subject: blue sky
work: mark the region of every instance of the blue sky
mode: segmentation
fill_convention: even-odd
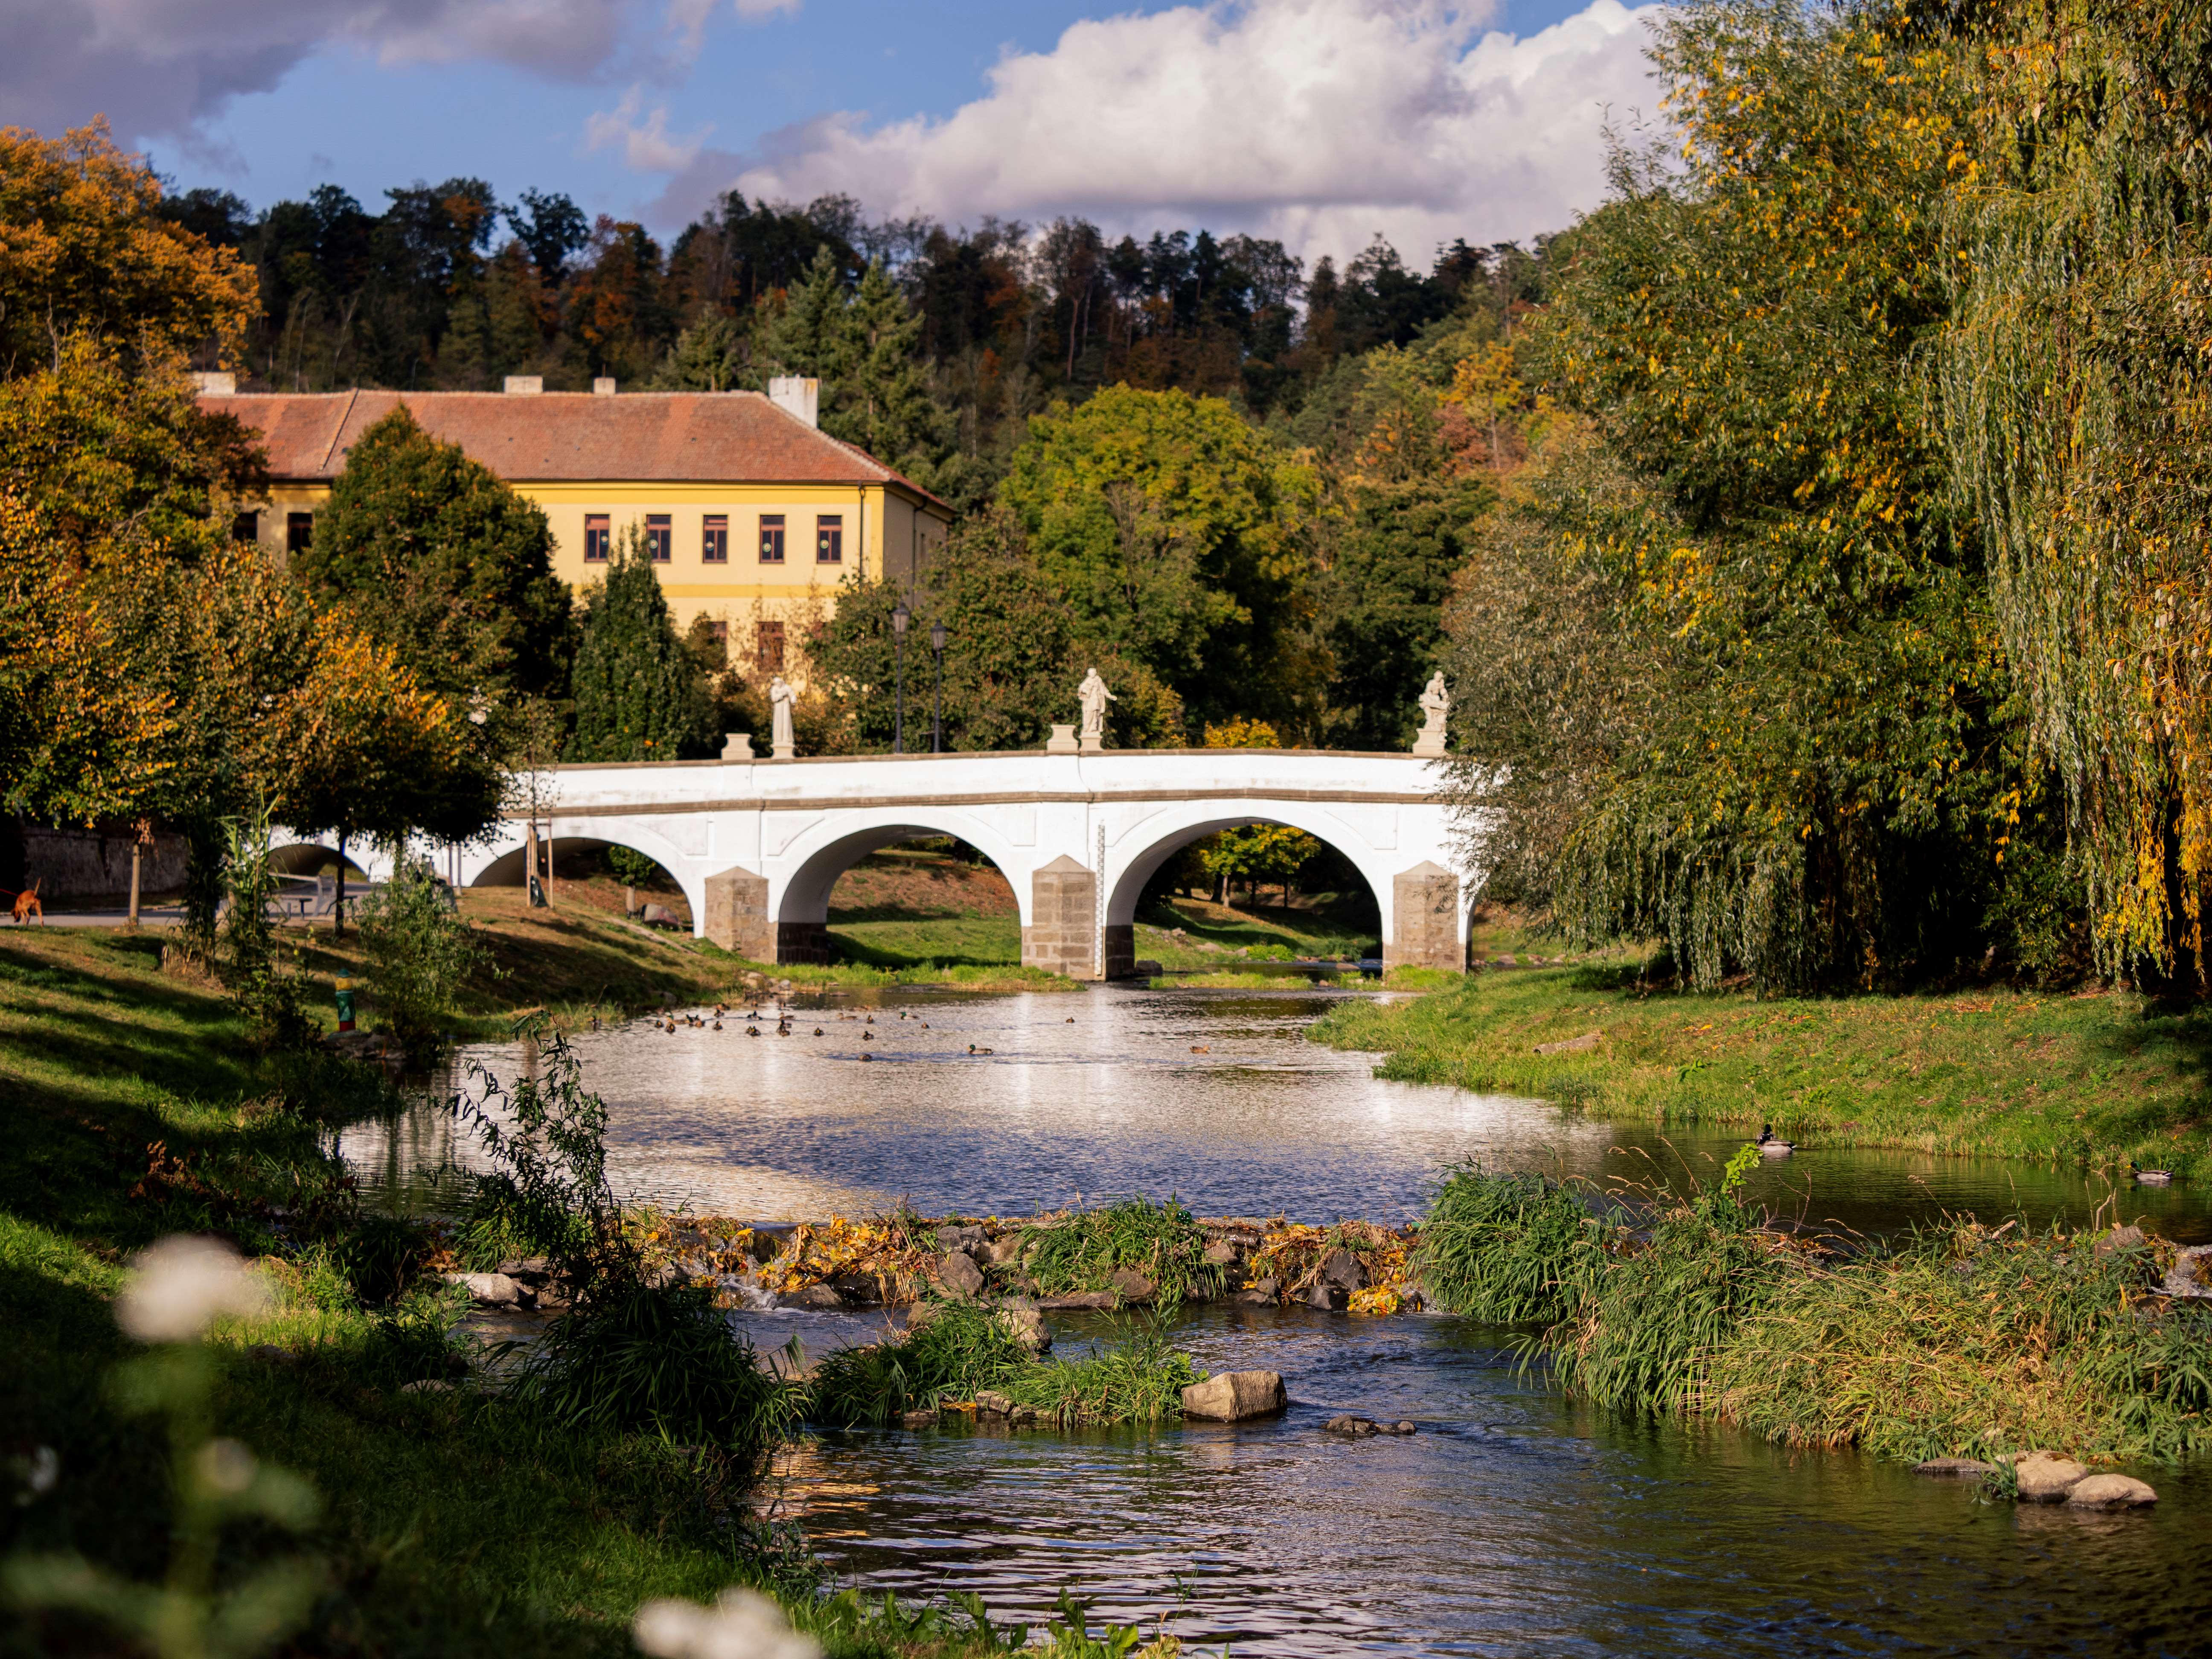
[[[1600,120],[1640,97],[1639,30],[1616,0],[1229,0],[1184,7],[993,0],[940,8],[869,0],[80,0],[59,10],[38,0],[0,0],[19,51],[0,72],[0,98],[45,131],[101,111],[179,185],[228,187],[257,205],[336,181],[374,207],[386,186],[471,173],[508,198],[526,186],[568,191],[588,211],[642,218],[665,234],[730,185],[799,201],[827,189],[848,190],[877,213],[921,211],[953,221],[1083,211],[1115,228],[1172,222],[1280,234],[1299,252],[1346,253],[1380,230],[1410,247],[1449,232],[1488,240],[1565,224],[1600,189]]]

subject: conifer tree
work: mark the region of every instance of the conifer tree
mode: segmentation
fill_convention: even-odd
[[[709,315],[681,332],[651,382],[651,390],[725,392],[742,385],[745,377],[742,337],[736,323],[725,316]]]
[[[592,586],[584,594],[581,637],[573,678],[576,720],[565,758],[582,762],[673,760],[704,748],[709,712],[696,659],[678,637],[638,526],[626,528],[603,581]]]

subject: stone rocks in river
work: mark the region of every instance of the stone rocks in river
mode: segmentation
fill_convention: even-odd
[[[997,1322],[1011,1335],[1032,1354],[1041,1354],[1051,1348],[1052,1338],[1037,1308],[1024,1302],[1011,1302],[1000,1309],[996,1316]]]
[[[844,1301],[836,1290],[827,1283],[817,1283],[778,1297],[780,1306],[820,1310],[836,1310],[844,1307]]]
[[[2152,1505],[2157,1502],[2157,1494],[2148,1484],[2130,1477],[2112,1474],[2093,1474],[2075,1484],[2066,1498],[2069,1506],[2094,1509],[2112,1509]]]
[[[1116,1306],[1116,1298],[1113,1291],[1077,1292],[1040,1298],[1036,1304],[1040,1309],[1048,1310],[1109,1310]]]
[[[933,1410],[922,1409],[908,1411],[902,1413],[902,1425],[908,1428],[917,1428],[935,1424],[939,1419],[939,1413]]]
[[[2174,1265],[2166,1275],[2162,1287],[2166,1295],[2179,1298],[2212,1298],[2212,1246],[2186,1247],[2179,1251]]]
[[[940,1251],[960,1251],[974,1253],[984,1247],[987,1242],[984,1228],[979,1224],[961,1224],[957,1225],[939,1225],[935,1231],[937,1245]]]
[[[1368,1272],[1359,1260],[1348,1250],[1340,1248],[1325,1259],[1320,1269],[1320,1282],[1350,1292],[1365,1289],[1370,1282]]]
[[[1012,1234],[988,1243],[984,1247],[984,1254],[988,1266],[1001,1267],[1016,1262],[1021,1252],[1024,1241],[1019,1234]]]
[[[476,1305],[485,1307],[517,1307],[534,1305],[535,1297],[515,1279],[503,1273],[448,1273],[441,1275],[447,1282],[465,1288]]]
[[[2098,1255],[2107,1255],[2119,1249],[2144,1247],[2148,1240],[2141,1227],[2130,1224],[2124,1226],[2116,1224],[2096,1239],[2094,1249]]]
[[[1325,1431],[1354,1438],[1381,1435],[1405,1436],[1418,1433],[1418,1425],[1409,1420],[1381,1423],[1354,1413],[1341,1413],[1331,1419],[1325,1425]]]
[[[1597,1048],[1601,1042],[1602,1031],[1591,1031],[1575,1037],[1535,1045],[1534,1051],[1538,1055],[1548,1055],[1589,1051]]]
[[[1341,1311],[1347,1308],[1351,1292],[1342,1286],[1333,1285],[1324,1279],[1316,1281],[1305,1293],[1304,1299],[1308,1305],[1324,1310]]]
[[[1151,1303],[1156,1293],[1156,1286],[1151,1279],[1133,1269],[1124,1267],[1116,1269],[1109,1277],[1109,1286],[1122,1305],[1142,1305]]]
[[[2021,1455],[2014,1465],[2019,1496],[2023,1502],[2055,1503],[2066,1500],[2074,1487],[2088,1476],[2089,1471],[2085,1465],[2053,1453],[2039,1451]]]
[[[1255,1281],[1234,1298],[1238,1302],[1249,1305],[1270,1305],[1277,1300],[1280,1287],[1279,1279],[1271,1275]]]
[[[1237,1421],[1281,1412],[1286,1404],[1281,1376],[1274,1371],[1256,1370],[1218,1374],[1182,1389],[1182,1407],[1185,1416],[1219,1421]]]
[[[860,1307],[880,1305],[884,1299],[881,1285],[873,1276],[864,1273],[853,1273],[841,1276],[830,1282],[845,1305]]]
[[[955,1250],[945,1253],[938,1264],[938,1280],[948,1294],[965,1299],[979,1294],[983,1287],[983,1274],[971,1257],[963,1251]]]
[[[1225,1240],[1217,1240],[1207,1247],[1202,1257],[1203,1264],[1212,1267],[1224,1267],[1232,1265],[1239,1259],[1237,1249]]]
[[[1975,1459],[1959,1457],[1939,1457],[1921,1462],[1914,1466],[1914,1472],[1923,1475],[1946,1479],[1978,1479],[1995,1471],[1995,1466]]]

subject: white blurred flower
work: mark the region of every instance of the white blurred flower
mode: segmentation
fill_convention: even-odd
[[[812,1638],[793,1631],[775,1602],[753,1590],[734,1588],[724,1591],[712,1608],[678,1600],[655,1600],[641,1607],[633,1626],[634,1640],[640,1650],[659,1659],[821,1659],[823,1650]]]
[[[215,1319],[223,1315],[250,1316],[266,1310],[270,1300],[267,1285],[228,1243],[203,1237],[176,1235],[160,1240],[137,1256],[116,1304],[117,1322],[125,1334],[143,1342],[182,1342],[199,1339]]]
[[[27,1506],[52,1490],[58,1481],[60,1462],[57,1451],[51,1446],[39,1445],[29,1453],[11,1457],[9,1461],[10,1473],[20,1481],[22,1489],[15,1495],[17,1506]]]

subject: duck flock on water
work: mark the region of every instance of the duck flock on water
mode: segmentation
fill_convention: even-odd
[[[763,1036],[763,1024],[769,1019],[758,1007],[738,1015],[728,1004],[717,1004],[711,1016],[694,1013],[658,1015],[649,1022],[653,1029],[672,1035],[679,1030],[723,1030],[725,1018],[744,1020],[744,1036],[756,1039]],[[874,1033],[868,1029],[876,1024],[874,1013],[842,1011],[835,1014],[836,1021],[861,1024],[860,1040],[864,1044],[874,1042]],[[774,1036],[787,1038],[794,1035],[793,1014],[787,1005],[777,1003],[772,1022]],[[931,1030],[928,1021],[912,1011],[902,1010],[897,1012],[899,1021],[913,1021],[922,1031]],[[969,1055],[988,1056],[994,1054],[994,1049],[970,1043],[966,1050]],[[595,1012],[590,1018],[590,1029],[595,1031],[605,1029],[601,1017]],[[826,1035],[823,1026],[813,1025],[810,1034],[817,1039]],[[863,1061],[873,1060],[874,1055],[865,1048],[858,1057]],[[1072,1016],[1066,1023],[1076,1023]]]

